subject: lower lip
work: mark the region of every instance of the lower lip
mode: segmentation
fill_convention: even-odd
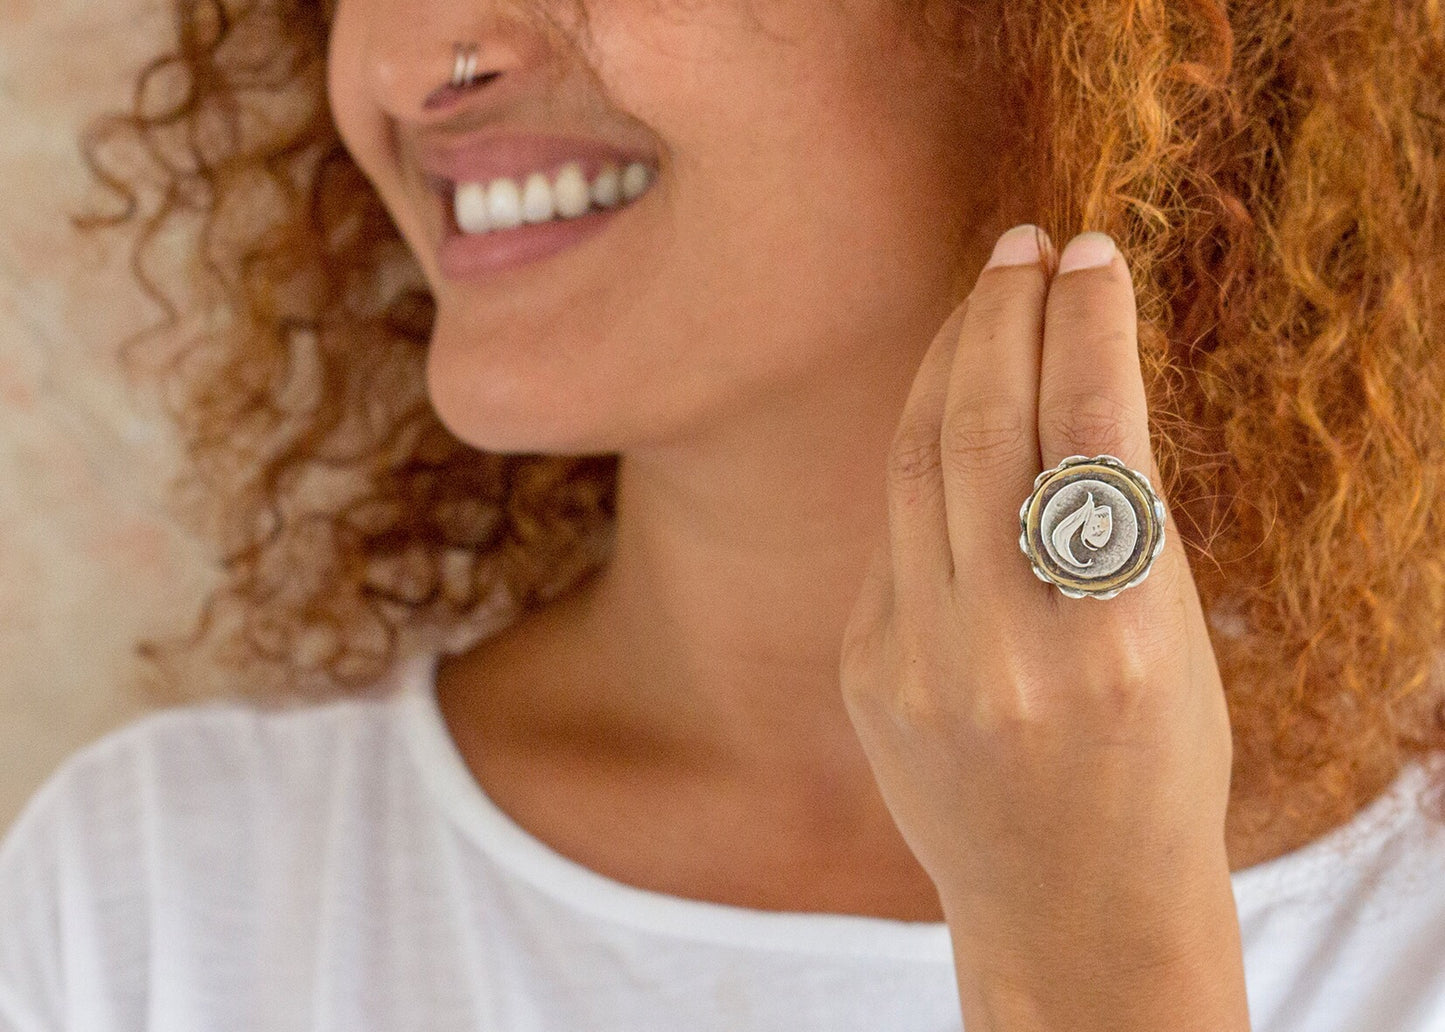
[[[446,235],[439,249],[439,264],[442,274],[453,279],[471,279],[492,275],[552,256],[599,232],[620,212],[633,202],[615,208],[599,210],[570,219],[559,219],[478,234],[463,233],[452,218],[447,219]]]

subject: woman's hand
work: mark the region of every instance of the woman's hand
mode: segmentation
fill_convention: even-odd
[[[938,889],[951,932],[967,1032],[1248,1029],[1243,967],[1224,833],[1232,750],[1227,708],[1199,599],[1173,519],[1167,521],[1165,545],[1146,580],[1111,599],[1071,598],[1036,577],[1019,546],[1019,509],[1039,473],[1069,455],[1111,453],[1161,487],[1151,450],[1137,347],[1136,303],[1127,264],[1102,234],[1086,234],[1082,244],[1107,247],[1105,264],[1068,271],[1069,248],[1054,277],[1040,261],[989,266],[934,340],[912,386],[890,457],[888,537],[876,553],[846,632],[840,671],[847,709],[899,830]],[[1005,235],[994,257],[1012,255],[1034,233],[1027,226]]]

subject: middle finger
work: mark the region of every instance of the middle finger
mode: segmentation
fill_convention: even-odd
[[[1050,468],[1068,455],[1108,453],[1159,481],[1151,463],[1147,405],[1138,352],[1137,306],[1128,266],[1109,237],[1101,233],[1084,233],[1067,244],[1064,259],[1070,258],[1052,282],[1047,307],[1039,385],[1038,437],[1043,465]]]
[[[971,293],[950,375],[940,440],[948,531],[956,578],[995,598],[1018,592],[1018,509],[1040,468],[1037,432],[1037,405],[1045,300],[1054,247],[1042,229],[1025,223],[1004,234]],[[1044,586],[1030,576],[1033,587]]]

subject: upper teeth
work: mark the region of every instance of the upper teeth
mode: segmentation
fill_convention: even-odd
[[[483,233],[496,229],[512,228],[524,223],[540,223],[557,217],[572,218],[587,213],[593,204],[605,208],[615,207],[622,199],[631,201],[645,191],[653,180],[653,169],[640,162],[633,162],[619,170],[615,164],[605,165],[589,187],[579,161],[564,164],[551,179],[542,172],[532,173],[521,183],[511,178],[499,178],[486,182],[457,183],[454,195],[454,213],[458,225],[465,233]]]

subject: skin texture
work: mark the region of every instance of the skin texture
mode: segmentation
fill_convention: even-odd
[[[587,54],[547,50],[539,34],[461,3],[341,0],[333,22],[328,91],[341,136],[384,200],[427,274],[438,305],[428,361],[429,389],[440,416],[458,437],[483,449],[622,453],[617,547],[605,573],[536,649],[551,673],[549,695],[517,691],[511,707],[545,711],[547,724],[626,724],[740,784],[848,783],[867,795],[873,781],[838,692],[841,635],[886,510],[883,473],[889,441],[922,353],[954,305],[952,258],[980,267],[992,242],[966,215],[989,203],[997,176],[987,159],[1001,130],[991,115],[987,77],[957,87],[938,74],[958,58],[909,52],[888,3],[739,5],[598,5]],[[603,233],[548,261],[484,282],[449,283],[436,269],[433,203],[410,156],[422,139],[517,127],[654,145],[661,170],[656,186]],[[450,73],[450,40],[476,39],[480,68],[505,74],[455,108],[426,111],[421,100]],[[505,689],[489,688],[486,705],[502,707]],[[956,243],[960,223],[979,238]]]
[[[966,1025],[989,1028],[1248,1028],[1242,960],[1224,837],[1232,752],[1228,710],[1199,598],[1172,516],[1166,523],[1166,543],[1146,580],[1109,600],[1071,599],[1016,567],[1017,500],[1027,496],[1037,472],[1073,454],[1113,454],[1157,483],[1138,357],[1136,305],[1126,263],[1116,252],[1103,266],[1069,268],[1067,248],[1055,277],[1041,261],[989,267],[935,340],[915,382],[889,457],[889,533],[876,552],[843,645],[843,692],[890,809],[913,850],[938,885],[952,931]]]
[[[1149,452],[1127,267],[1122,258],[1050,292],[1042,266],[987,272],[962,310],[953,291],[955,265],[977,270],[999,230],[986,213],[1010,175],[989,163],[1004,130],[992,116],[985,53],[974,78],[950,82],[957,55],[913,46],[892,2],[596,5],[586,47],[563,48],[499,6],[449,0],[341,0],[335,17],[328,86],[338,129],[419,258],[438,302],[427,380],[439,416],[458,437],[487,451],[621,452],[616,549],[607,567],[551,612],[442,666],[438,691],[449,725],[482,784],[505,808],[522,772],[544,771],[543,785],[600,784],[599,798],[645,800],[653,773],[676,809],[696,808],[699,830],[754,803],[753,843],[741,846],[742,869],[761,873],[838,847],[860,885],[911,869],[911,896],[867,902],[914,915],[932,899],[952,926],[969,1029],[1194,1027],[1247,1028],[1224,829],[1230,734],[1217,672],[1176,530],[1148,582],[1108,602],[1063,599],[1035,579],[1016,547],[1017,509],[1039,467],[1070,453],[1110,451],[1158,480]],[[485,281],[446,281],[435,264],[440,225],[414,159],[420,141],[491,128],[590,134],[654,149],[661,174],[651,193],[575,249]],[[476,39],[482,68],[502,77],[448,109],[424,110],[422,99],[449,74],[452,39]],[[557,790],[515,799],[522,824],[567,835]],[[713,863],[669,891],[737,894]],[[724,825],[701,850],[731,864]],[[804,907],[850,903],[846,879],[832,898],[804,897]],[[601,833],[575,843],[585,863]]]

